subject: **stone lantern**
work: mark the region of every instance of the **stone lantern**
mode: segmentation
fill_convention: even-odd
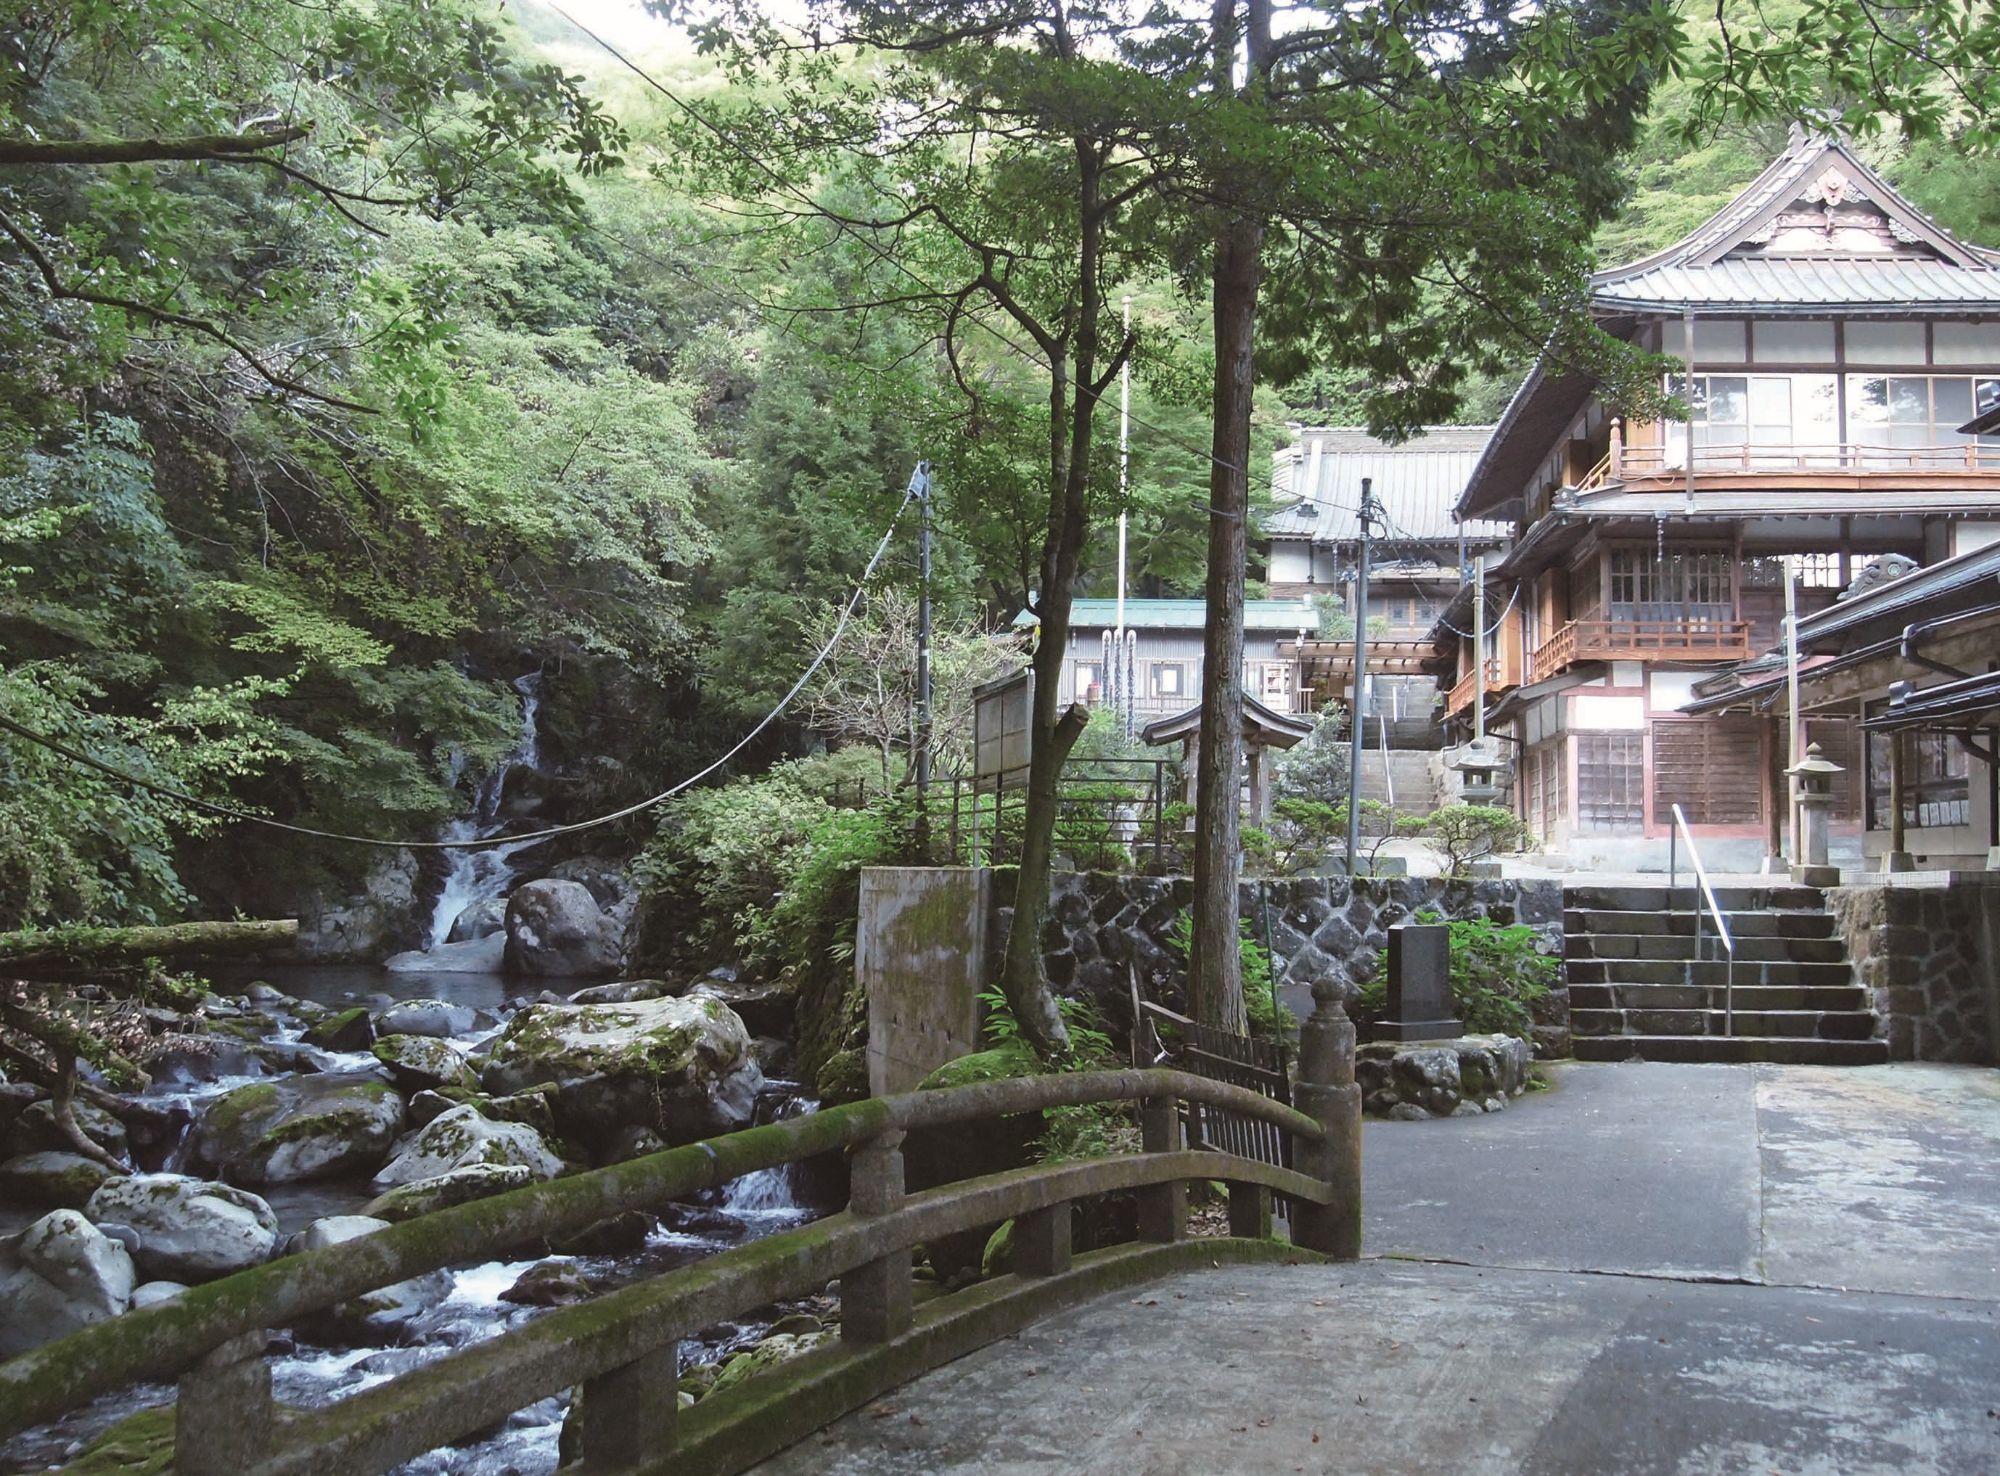
[[[1446,767],[1459,771],[1462,779],[1460,798],[1463,803],[1477,805],[1492,805],[1504,791],[1494,775],[1505,766],[1492,741],[1482,735],[1469,742],[1445,760]]]
[[[1844,772],[1842,767],[1825,758],[1819,744],[1809,746],[1799,763],[1785,771],[1794,781],[1794,799],[1800,808],[1800,856],[1791,869],[1793,880],[1799,884],[1820,887],[1837,886],[1840,880],[1839,869],[1828,864],[1828,845],[1833,776]]]

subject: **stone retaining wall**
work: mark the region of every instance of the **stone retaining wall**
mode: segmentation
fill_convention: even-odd
[[[1485,917],[1502,924],[1524,923],[1536,928],[1543,950],[1560,959],[1563,952],[1563,901],[1561,881],[1532,879],[1449,880],[1432,877],[1362,879],[1304,877],[1241,883],[1238,908],[1254,940],[1265,940],[1264,886],[1268,888],[1270,941],[1281,966],[1280,997],[1299,1019],[1311,1013],[1311,986],[1320,979],[1333,979],[1343,998],[1352,998],[1373,974],[1389,927],[1431,910],[1449,919]],[[1042,943],[1050,978],[1060,991],[1073,997],[1090,996],[1119,1035],[1128,1028],[1131,1011],[1128,966],[1135,962],[1148,997],[1177,1010],[1184,1007],[1185,960],[1168,936],[1190,903],[1191,879],[1110,873],[1056,872],[1052,879],[1051,913]],[[1568,990],[1559,987],[1537,1026],[1536,1054],[1543,1057],[1567,1053]]]
[[[1877,1036],[1888,1039],[1890,1060],[2000,1065],[2000,877],[1967,879],[1936,886],[1848,886],[1831,893],[1831,907],[1854,966],[1856,981],[1867,989],[1878,1019]]]

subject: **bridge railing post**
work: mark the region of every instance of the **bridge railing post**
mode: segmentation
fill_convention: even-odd
[[[908,1247],[894,1250],[845,1274],[841,1279],[841,1335],[844,1341],[885,1343],[910,1330],[913,1322],[912,1254]],[[885,1214],[901,1206],[905,1196],[904,1163],[901,1147],[905,1133],[892,1129],[854,1152],[851,1168],[850,1212],[858,1217]]]
[[[1017,1274],[1025,1276],[1053,1276],[1068,1272],[1072,1265],[1072,1206],[1066,1201],[1021,1215],[1016,1221],[1012,1267]]]
[[[1178,1242],[1186,1236],[1186,1184],[1178,1179],[1138,1189],[1138,1233],[1141,1240],[1164,1243]],[[1149,1097],[1140,1102],[1142,1149],[1148,1153],[1175,1152],[1181,1147],[1181,1122],[1174,1097]]]
[[[580,1454],[579,1476],[610,1476],[640,1468],[675,1449],[679,1406],[679,1342],[670,1341],[630,1362],[584,1382],[571,1414],[578,1423]]]
[[[1361,1090],[1354,1080],[1355,1030],[1340,1003],[1333,980],[1314,984],[1315,1011],[1302,1027],[1298,1070],[1293,1089],[1294,1107],[1321,1125],[1325,1135],[1321,1142],[1295,1141],[1294,1169],[1324,1182],[1331,1193],[1326,1205],[1296,1204],[1292,1216],[1293,1243],[1341,1260],[1359,1259],[1361,1244]]]
[[[264,1359],[269,1334],[262,1328],[245,1332],[219,1345],[183,1373],[177,1387],[173,1469],[184,1476],[234,1476],[260,1462],[273,1451],[277,1421],[270,1368]]]

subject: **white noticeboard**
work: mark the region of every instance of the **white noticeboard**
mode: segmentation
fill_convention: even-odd
[[[974,694],[974,776],[977,789],[1011,789],[1027,785],[1034,697],[1033,671],[1023,671],[977,688]]]

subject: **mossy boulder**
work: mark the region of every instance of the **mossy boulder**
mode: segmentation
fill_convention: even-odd
[[[1032,1112],[952,1126],[911,1131],[904,1144],[906,1182],[912,1193],[961,1180],[1025,1167],[1036,1161],[1035,1143],[1045,1127],[1042,1113]],[[1042,1074],[1045,1068],[1025,1042],[1013,1038],[987,1050],[954,1059],[933,1070],[918,1086],[922,1091]],[[986,1258],[988,1245],[1000,1225],[991,1224],[933,1238],[925,1246],[928,1261],[941,1281],[953,1287],[978,1278]]]
[[[535,1181],[533,1173],[522,1165],[474,1165],[392,1188],[363,1207],[363,1215],[398,1223],[440,1210],[523,1187]]]
[[[763,1078],[750,1049],[750,1036],[738,1015],[716,999],[660,999],[601,1005],[535,1005],[520,1011],[491,1045],[480,1079],[488,1092],[505,1096],[546,1082],[554,1087],[553,1109],[558,1128],[595,1145],[621,1126],[643,1122],[673,1145],[748,1125]]]
[[[166,1476],[172,1470],[176,1422],[174,1405],[164,1405],[141,1410],[118,1421],[85,1447],[75,1459],[61,1468],[57,1476]]]
[[[69,1152],[47,1151],[20,1155],[0,1163],[0,1202],[81,1209],[98,1187],[115,1174],[100,1162]]]
[[[0,1239],[0,1358],[11,1358],[42,1344],[126,1311],[136,1278],[132,1260],[122,1244],[99,1231],[82,1212],[69,1208],[54,1210],[15,1235]]]
[[[414,998],[395,1002],[376,1017],[375,1026],[378,1036],[406,1035],[442,1039],[469,1035],[477,1028],[480,1013],[471,1006],[426,998]]]
[[[74,1153],[74,1146],[56,1124],[53,1103],[45,1099],[28,1105],[14,1120],[0,1145],[0,1154],[8,1158],[43,1152]],[[110,1113],[90,1102],[78,1099],[72,1101],[72,1116],[83,1133],[117,1158],[129,1160],[129,1136],[125,1125]]]
[[[829,1340],[832,1334],[821,1331],[816,1333],[782,1334],[766,1337],[748,1349],[730,1358],[702,1397],[716,1395],[761,1372],[809,1352]]]
[[[563,1170],[562,1160],[535,1129],[524,1124],[490,1120],[473,1104],[465,1104],[444,1113],[404,1142],[371,1182],[374,1189],[385,1190],[474,1166],[516,1165],[528,1170],[534,1181],[554,1179]]]
[[[404,1124],[405,1099],[373,1071],[300,1076],[245,1085],[211,1103],[195,1131],[194,1161],[240,1184],[276,1184],[345,1176],[374,1170],[388,1154]]]
[[[477,1081],[463,1053],[442,1039],[422,1034],[392,1034],[379,1037],[370,1050],[390,1074],[397,1086],[411,1092],[451,1087],[476,1088]]]
[[[277,1219],[264,1199],[233,1186],[172,1174],[150,1174],[110,1180],[93,1195],[84,1212],[95,1226],[127,1226],[139,1239],[132,1260],[146,1277],[195,1284],[263,1264],[277,1254],[281,1241]]]
[[[617,972],[622,944],[617,926],[603,914],[591,892],[579,882],[547,879],[527,883],[509,896],[505,917],[505,960],[507,972],[537,976],[608,976]]]
[[[375,1038],[375,1025],[366,1007],[355,1007],[329,1016],[308,1027],[302,1035],[302,1043],[329,1052],[357,1052],[367,1050]]]

